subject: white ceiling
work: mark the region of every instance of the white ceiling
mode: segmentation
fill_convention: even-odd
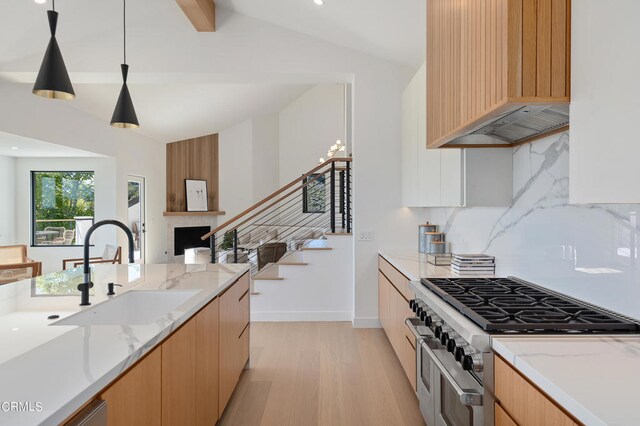
[[[34,139],[11,134],[4,132],[0,132],[0,155],[11,157],[101,157],[101,155],[81,150],[54,144]],[[13,149],[14,146],[19,149]]]
[[[266,84],[190,84],[186,85],[166,84],[159,85],[142,84],[129,86],[141,126],[137,131],[150,138],[164,142],[170,142],[218,132],[248,119],[271,113],[277,113],[313,86],[307,85],[290,84],[286,85]],[[74,86],[78,98],[69,105],[88,112],[106,122],[110,121],[114,106],[120,90],[120,85],[112,84],[98,84],[86,85],[80,84]]]
[[[215,0],[216,5],[255,18],[327,41],[416,68],[423,62],[426,54],[426,0],[325,0],[324,5],[318,6],[311,0]]]
[[[164,142],[217,132],[251,117],[278,111],[310,88],[313,84],[347,82],[352,69],[324,65],[321,57],[307,57],[303,46],[312,45],[322,52],[337,44],[349,58],[352,50],[391,61],[399,68],[417,68],[424,59],[425,0],[382,1],[378,0],[325,0],[325,6],[318,7],[310,0],[216,0],[218,33],[196,33],[174,0],[133,0],[127,3],[128,33],[128,58],[131,65],[130,78],[131,92],[142,127],[137,132]],[[87,112],[108,123],[120,88],[119,65],[122,53],[122,34],[121,9],[111,1],[95,0],[58,0],[55,5],[60,14],[57,36],[78,97],[70,106]],[[1,0],[0,5],[0,40],[8,41],[0,44],[0,78],[13,83],[33,84],[48,38],[46,11],[52,3],[41,5],[31,0]],[[259,45],[262,54],[285,61],[286,74],[280,69],[264,68],[260,60],[240,56],[247,45]],[[307,63],[321,63],[310,75]],[[299,50],[292,54],[282,45]]]

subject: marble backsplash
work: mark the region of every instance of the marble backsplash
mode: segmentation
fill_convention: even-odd
[[[569,160],[570,138],[567,132],[513,148],[514,198],[510,208],[428,208],[418,212],[432,222],[440,225],[451,245],[451,251],[459,253],[486,253],[497,256],[497,274],[505,276],[512,275],[635,318],[640,319],[640,268],[637,245],[639,231],[637,217],[640,204],[594,205],[569,205]]]

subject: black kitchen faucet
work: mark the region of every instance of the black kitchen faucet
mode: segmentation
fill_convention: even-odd
[[[134,263],[134,241],[132,232],[126,225],[121,222],[114,220],[104,220],[96,223],[89,228],[85,236],[84,241],[83,271],[84,275],[84,282],[77,287],[81,294],[81,301],[80,306],[86,306],[91,305],[89,298],[89,289],[93,287],[93,283],[91,281],[91,273],[89,265],[89,258],[90,238],[95,230],[105,225],[113,225],[119,227],[126,233],[128,240],[128,247],[129,263]]]

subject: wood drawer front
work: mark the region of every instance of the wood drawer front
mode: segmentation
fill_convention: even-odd
[[[510,417],[498,403],[495,403],[495,426],[518,426],[516,422]]]
[[[239,300],[247,291],[248,293],[250,286],[250,284],[249,273],[247,272],[239,278],[234,287]]]
[[[413,297],[413,293],[410,293],[408,283],[409,283],[409,279],[401,273],[387,261],[383,257],[379,256],[379,269],[389,280],[398,291],[402,294],[405,299],[409,300]]]
[[[413,390],[417,392],[416,373],[417,375],[416,366],[416,355],[415,338],[413,334],[409,328],[405,324],[405,341],[403,347],[402,359],[401,362],[407,375],[411,384]]]
[[[495,365],[495,395],[500,405],[509,416],[521,426],[546,426],[550,425],[563,426],[574,426],[575,422],[545,395],[531,384],[500,357],[494,355]]]
[[[238,337],[240,335],[250,321],[250,299],[249,292],[248,290],[240,295],[240,299],[238,302]]]
[[[240,357],[239,366],[240,374],[243,369],[249,358],[250,344],[250,338],[249,340],[250,332],[250,324],[247,324],[245,328],[239,338],[240,342]]]

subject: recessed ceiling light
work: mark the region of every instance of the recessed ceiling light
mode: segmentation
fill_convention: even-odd
[[[46,3],[46,0],[33,0],[38,4],[42,4]]]
[[[323,5],[324,5],[325,1],[323,0],[313,0],[315,4],[320,6]]]
[[[16,146],[12,146],[11,149],[13,150],[17,150],[20,148]]]

